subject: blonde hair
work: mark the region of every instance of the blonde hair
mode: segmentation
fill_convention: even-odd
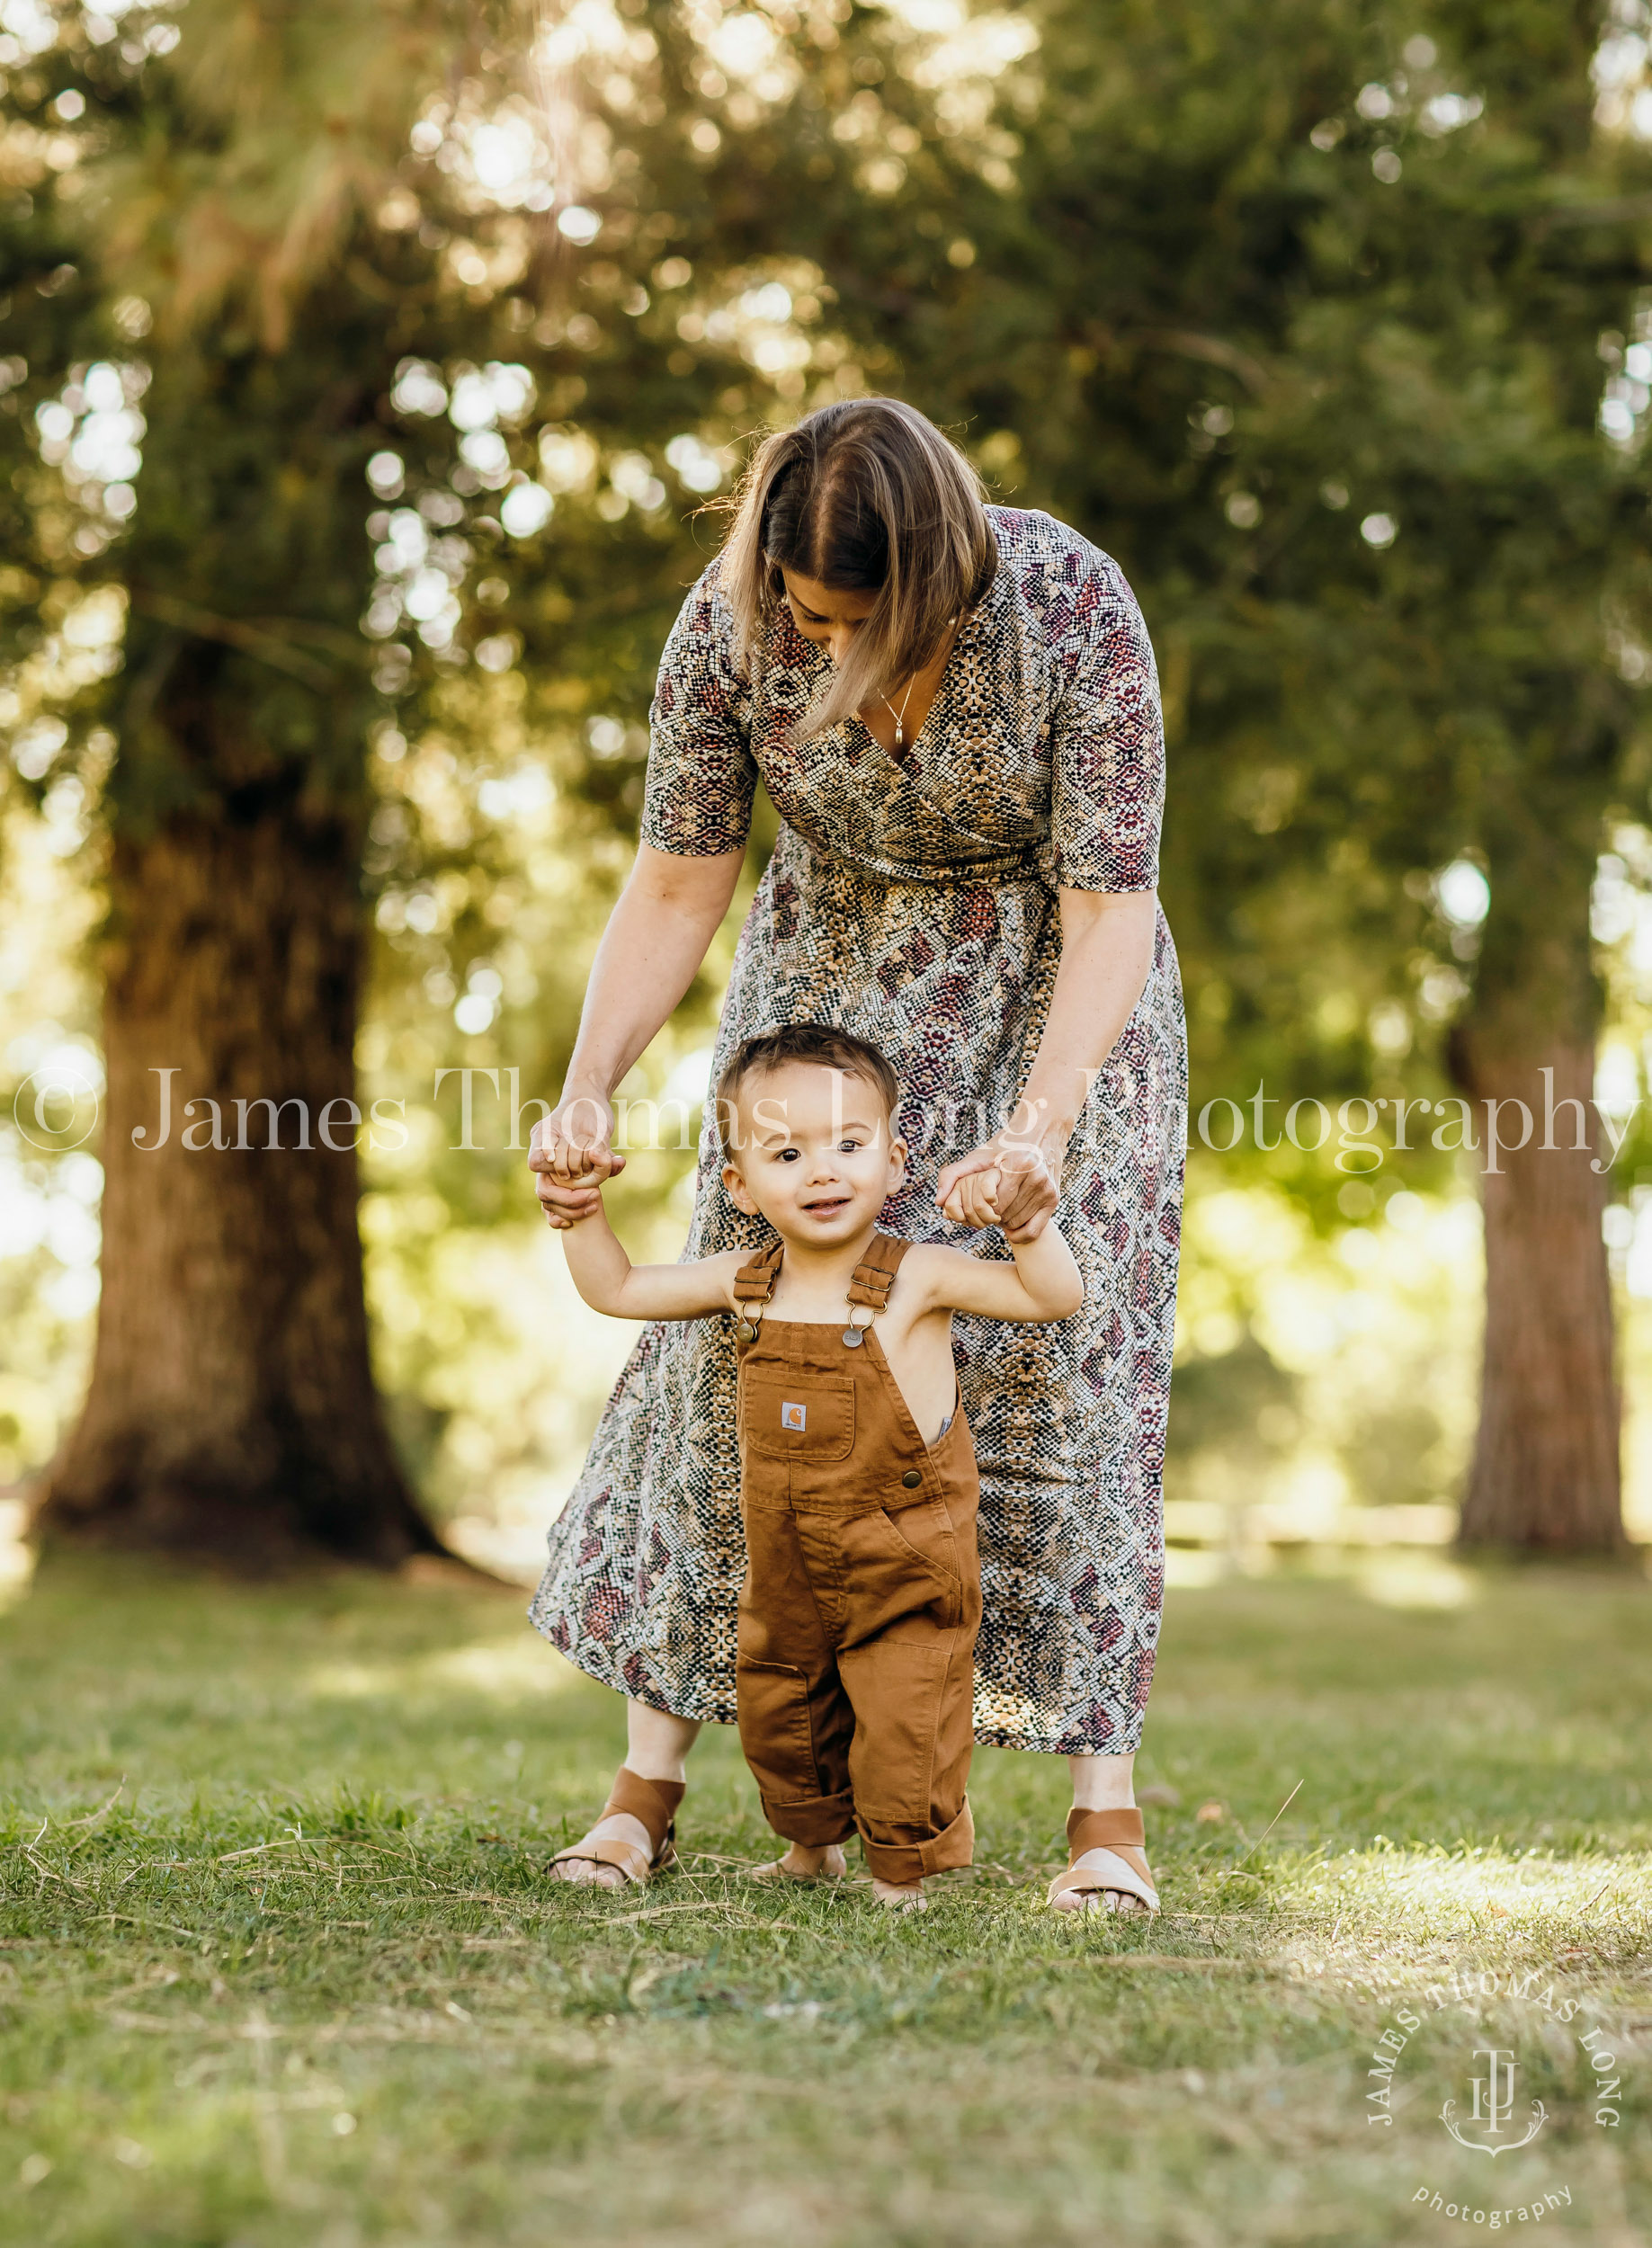
[[[837,592],[874,592],[878,597],[841,665],[835,666],[799,724],[800,739],[822,732],[879,700],[933,657],[953,620],[980,599],[996,573],[997,549],[980,480],[962,453],[922,413],[894,398],[858,398],[821,408],[788,431],[772,434],[758,447],[733,502],[734,522],[722,555],[721,586],[735,615],[737,659],[748,674],[784,593],[782,571],[790,568]]]

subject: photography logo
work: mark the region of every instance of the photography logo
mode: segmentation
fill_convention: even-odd
[[[1621,2128],[1622,2078],[1612,2033],[1585,2012],[1585,2000],[1542,1969],[1517,1972],[1483,1970],[1463,1964],[1390,2007],[1365,2056],[1363,2103],[1368,2131],[1406,2150],[1408,2158],[1432,2167],[1445,2155],[1441,2131],[1468,2153],[1495,2156],[1532,2148],[1554,2116],[1530,2087],[1545,2067],[1570,2101],[1603,2132]],[[1413,2170],[1405,2190],[1411,2204],[1491,2232],[1538,2224],[1574,2209],[1573,2186],[1553,2175],[1553,2163],[1541,2152],[1504,2172],[1468,2165],[1466,2173],[1480,2181],[1478,2193],[1438,2173],[1419,2183]],[[1540,2049],[1537,2069],[1522,2060],[1534,2040]],[[1498,2205],[1478,2202],[1487,2187],[1499,2195]]]
[[[1485,2074],[1471,2078],[1472,2107],[1469,2116],[1458,2119],[1456,2100],[1447,2099],[1439,2119],[1460,2146],[1494,2156],[1518,2150],[1534,2141],[1548,2118],[1541,2100],[1531,2101],[1523,2132],[1515,2119],[1516,2079],[1521,2070],[1513,2050],[1489,2046],[1475,2049],[1474,2060],[1485,2063]]]

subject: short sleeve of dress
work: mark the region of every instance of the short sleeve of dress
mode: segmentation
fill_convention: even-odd
[[[1134,596],[1115,563],[1091,549],[1094,567],[1083,575],[1067,629],[1071,655],[1051,720],[1051,856],[1055,880],[1061,886],[1100,892],[1138,892],[1156,888],[1165,787],[1164,735],[1156,668],[1145,625]]]
[[[691,592],[665,644],[650,713],[650,743],[640,831],[642,842],[661,852],[691,857],[711,857],[744,846],[749,830],[757,770],[750,747],[750,687],[735,668],[733,618],[718,583],[719,565],[714,562]]]

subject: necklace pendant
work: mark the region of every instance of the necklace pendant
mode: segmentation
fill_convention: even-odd
[[[841,1339],[844,1345],[848,1348],[857,1349],[862,1346],[862,1330],[852,1325],[843,1332]]]
[[[894,749],[897,753],[905,747],[905,737],[903,726],[897,718],[895,728]]]

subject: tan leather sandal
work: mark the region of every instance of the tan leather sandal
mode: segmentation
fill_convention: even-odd
[[[1138,1899],[1150,1914],[1159,1912],[1159,1901],[1144,1851],[1145,1831],[1141,1812],[1135,1807],[1085,1811],[1075,1806],[1066,1821],[1070,1864],[1049,1885],[1046,1903],[1054,1907],[1058,1896],[1073,1892],[1086,1899],[1121,1894]],[[1078,1861],[1094,1851],[1103,1852],[1100,1865],[1081,1868]],[[1103,1909],[1118,1910],[1116,1903]],[[1085,1904],[1080,1910],[1096,1909]]]
[[[683,1783],[648,1780],[621,1765],[598,1821],[615,1815],[629,1815],[642,1823],[649,1836],[651,1855],[633,1843],[610,1836],[585,1842],[557,1853],[549,1862],[546,1872],[553,1874],[559,1866],[583,1863],[617,1868],[629,1885],[642,1886],[657,1871],[674,1862],[674,1815],[685,1791]]]

